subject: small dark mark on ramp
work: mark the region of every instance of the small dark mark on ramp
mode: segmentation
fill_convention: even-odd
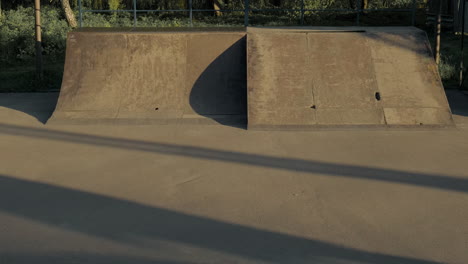
[[[403,126],[407,127],[424,125],[445,127],[454,125],[436,66],[427,45],[427,37],[423,31],[412,27],[402,28],[323,28],[311,28],[248,28],[248,129],[296,128],[303,129],[309,126],[317,128],[343,126],[353,127],[386,126]],[[345,32],[350,34],[339,34]]]
[[[98,29],[85,29],[72,32],[68,35],[65,69],[61,92],[55,112],[49,122],[58,123],[94,123],[153,124],[176,123],[218,123],[227,124],[246,123],[246,80],[245,29],[234,28],[188,29],[149,29],[134,31],[119,28],[110,30]]]
[[[453,122],[437,69],[432,58],[426,35],[423,31],[410,27],[365,28],[361,27],[297,27],[293,28],[248,28],[247,33],[245,28],[150,28],[84,29],[71,32],[68,37],[65,71],[60,95],[56,109],[50,121],[56,123],[80,123],[167,124],[188,122],[196,124],[217,123],[238,126],[246,123],[248,110],[249,128],[291,127],[296,128],[312,127],[427,126],[452,126]]]

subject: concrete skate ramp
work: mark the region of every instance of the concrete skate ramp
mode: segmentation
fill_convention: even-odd
[[[365,28],[361,27],[339,28],[248,28],[248,128],[264,129],[281,127],[296,128],[342,126],[451,126],[453,123],[450,111],[436,66],[432,57],[428,41],[424,32],[415,28]]]
[[[211,29],[171,30],[163,29],[158,31],[148,30],[138,32],[126,30],[109,30],[96,29],[72,32],[68,36],[65,69],[61,91],[56,109],[49,122],[82,123],[116,122],[121,123],[166,123],[186,121],[198,123],[213,122],[228,123],[246,119],[246,84],[245,29]]]

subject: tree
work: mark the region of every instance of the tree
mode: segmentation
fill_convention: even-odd
[[[214,10],[215,10],[215,14],[216,16],[220,16],[222,15],[221,8],[221,4],[219,0],[212,0],[213,11]]]
[[[122,7],[122,3],[121,0],[109,0],[108,2],[109,8],[109,10],[117,10],[121,8]]]
[[[77,22],[74,14],[73,11],[70,6],[69,0],[61,0],[61,2],[62,8],[65,14],[66,19],[70,27],[75,28],[77,27]]]

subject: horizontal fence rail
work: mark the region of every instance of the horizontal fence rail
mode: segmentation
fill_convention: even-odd
[[[360,16],[364,11],[369,12],[376,11],[399,12],[411,12],[411,25],[415,26],[416,6],[416,0],[412,0],[412,8],[377,8],[363,9],[359,8],[362,0],[356,0],[356,9],[337,8],[323,9],[309,9],[305,8],[304,0],[301,1],[301,8],[250,8],[249,0],[245,0],[244,4],[245,8],[241,9],[192,9],[192,0],[189,1],[189,9],[161,9],[155,10],[137,9],[137,0],[133,0],[133,9],[117,10],[101,10],[83,9],[82,1],[78,0],[79,10],[79,27],[83,27],[83,13],[115,13],[124,12],[133,13],[133,23],[136,28],[137,24],[137,13],[154,13],[177,12],[185,12],[189,13],[189,17],[190,25],[193,26],[193,12],[218,12],[222,13],[229,12],[244,12],[244,26],[249,26],[249,19],[250,12],[300,12],[300,24],[304,26],[304,20],[305,12],[331,12],[356,13],[356,21],[355,23],[358,27],[360,23]]]

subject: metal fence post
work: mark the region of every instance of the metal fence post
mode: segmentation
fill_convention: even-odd
[[[246,28],[249,24],[249,0],[245,0],[244,6],[245,4],[244,14],[245,12],[244,17],[244,26],[246,26]]]
[[[83,21],[82,16],[82,1],[80,0],[78,0],[79,10],[79,25],[80,29],[82,26],[82,19]]]
[[[193,27],[193,2],[192,4],[193,0],[189,0],[189,12],[190,22],[190,26]]]
[[[439,9],[437,14],[437,18],[435,27],[436,35],[435,33],[436,38],[435,43],[435,56],[436,64],[439,65],[440,63],[440,57],[441,40],[442,20],[442,14],[443,0],[439,0]]]
[[[304,25],[304,0],[301,0],[301,25]]]
[[[356,0],[356,8],[357,12],[356,19],[356,25],[358,26],[360,25],[360,21],[361,5],[361,1],[363,0]]]
[[[42,36],[41,15],[41,5],[40,0],[36,0],[34,1],[35,13],[35,44],[36,66],[36,77],[38,77],[41,81],[43,78],[43,68],[42,47]]]
[[[413,0],[412,11],[412,23],[411,21],[412,26],[415,26],[416,9],[416,0]]]
[[[134,9],[133,7],[134,11],[133,9],[134,21],[134,27],[138,26],[137,25],[137,9],[136,0],[133,0],[133,5]]]
[[[461,7],[462,13],[462,19],[461,38],[460,58],[459,86],[459,89],[462,89],[464,80],[465,79],[464,74],[464,42],[465,28],[465,24],[466,18],[465,16],[466,0],[462,0],[462,9]]]

